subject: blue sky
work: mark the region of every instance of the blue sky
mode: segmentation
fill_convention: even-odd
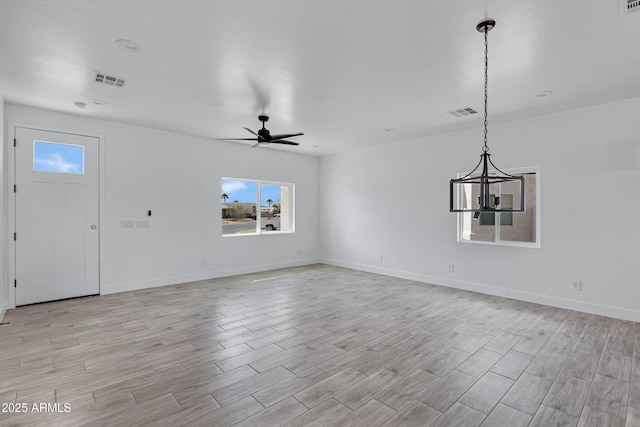
[[[257,183],[249,181],[232,180],[222,179],[222,193],[226,193],[229,197],[226,202],[232,202],[236,200],[239,202],[247,202],[256,203],[257,197]],[[264,184],[261,187],[261,206],[268,206],[267,200],[270,199],[275,203],[280,202],[280,185]]]
[[[84,173],[84,147],[80,145],[74,145],[39,141],[35,141],[34,146],[34,170],[39,171],[61,172],[68,173],[76,173],[80,174]]]

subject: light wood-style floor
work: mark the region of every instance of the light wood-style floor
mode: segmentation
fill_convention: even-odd
[[[0,413],[0,425],[51,425],[328,426],[556,426],[640,426],[640,327],[636,323],[499,298],[323,265],[316,265],[104,296],[84,298],[22,307],[8,312],[0,329],[0,401],[6,411],[9,403],[26,403],[30,412],[33,404],[58,402],[58,413]]]

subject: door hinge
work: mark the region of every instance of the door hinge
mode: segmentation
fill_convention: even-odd
[[[18,279],[14,280],[14,288],[18,287],[17,286],[17,280]]]
[[[17,240],[17,234],[18,233],[14,232],[14,241]]]
[[[14,193],[18,192],[17,191],[17,185],[14,184]]]
[[[14,143],[14,147],[16,147],[17,141],[15,137],[13,141]]]

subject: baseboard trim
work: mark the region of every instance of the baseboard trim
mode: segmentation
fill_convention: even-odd
[[[636,322],[640,322],[640,311],[620,307],[575,300],[528,292],[514,290],[472,282],[460,281],[445,278],[398,270],[383,268],[375,266],[324,258],[321,262],[325,264],[384,275],[419,282],[470,291],[528,302],[559,308],[582,312]]]
[[[209,271],[198,273],[143,280],[105,285],[101,285],[100,294],[103,295],[167,286],[197,281],[213,279],[273,270],[321,263],[320,258],[309,258],[299,260],[276,263],[246,266],[235,268]]]

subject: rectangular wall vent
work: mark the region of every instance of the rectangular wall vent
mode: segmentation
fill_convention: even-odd
[[[100,83],[116,87],[124,87],[125,83],[125,79],[100,72],[95,71],[94,74],[94,80],[96,83]]]
[[[619,0],[620,10],[621,17],[629,14],[632,12],[640,11],[640,0]]]
[[[448,114],[450,114],[455,117],[461,117],[470,115],[475,114],[477,114],[477,112],[474,108],[470,107],[467,107],[458,109],[455,110],[447,111]]]

